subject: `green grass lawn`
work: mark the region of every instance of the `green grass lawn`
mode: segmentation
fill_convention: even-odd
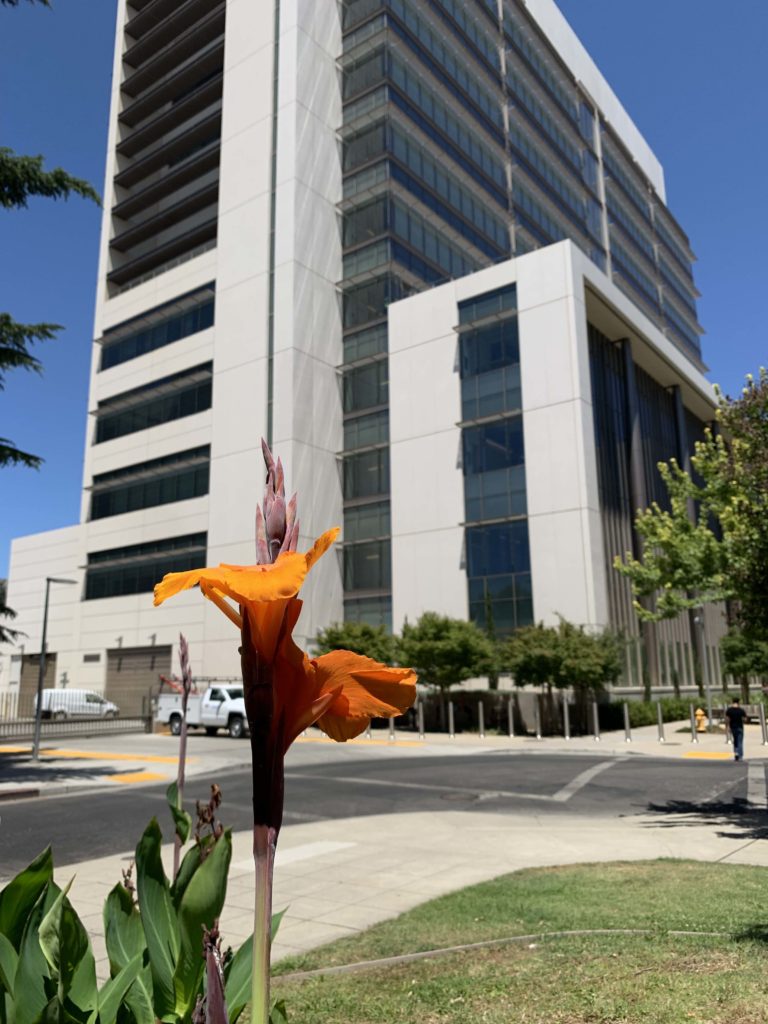
[[[434,900],[364,933],[275,965],[274,996],[286,999],[291,1024],[445,1024],[635,1024],[754,1024],[768,1020],[768,898],[768,873],[762,868],[662,860],[654,862],[601,864],[519,872]],[[442,958],[301,981],[280,980],[280,974],[522,934],[596,928],[651,928],[650,936],[579,936],[457,953]],[[728,932],[724,937],[669,936],[675,930]]]

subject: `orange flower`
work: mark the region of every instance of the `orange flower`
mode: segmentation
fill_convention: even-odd
[[[364,731],[373,717],[393,717],[401,715],[412,705],[416,695],[416,675],[410,668],[393,668],[356,653],[338,649],[311,660],[295,643],[291,635],[302,607],[301,600],[293,598],[286,602],[250,603],[243,608],[248,624],[248,643],[263,665],[272,667],[272,711],[274,723],[279,723],[284,752],[303,730],[315,724],[334,740],[342,742],[355,737]]]

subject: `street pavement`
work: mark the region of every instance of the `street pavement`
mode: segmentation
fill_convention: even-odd
[[[768,866],[765,763],[759,728],[747,727],[746,764],[734,765],[723,734],[702,735],[697,742],[668,724],[662,745],[654,728],[635,730],[629,745],[621,733],[573,740],[460,735],[455,738],[403,734],[389,744],[386,732],[338,746],[312,732],[293,746],[287,765],[287,815],[278,846],[274,909],[288,907],[274,949],[275,958],[347,936],[441,894],[523,867],[614,860],[677,857]],[[0,748],[0,788],[8,801],[0,803],[0,850],[11,850],[26,824],[46,822],[46,808],[71,809],[70,823],[90,855],[56,870],[60,884],[75,876],[71,897],[91,935],[101,974],[107,973],[101,912],[104,898],[130,862],[137,835],[118,852],[97,840],[109,829],[106,812],[98,810],[97,800],[106,801],[120,814],[121,802],[146,800],[145,820],[160,811],[163,783],[175,777],[177,740],[164,735],[111,736],[109,751],[96,739],[79,742],[76,749],[47,747],[38,766],[24,750]],[[226,942],[238,946],[252,930],[253,891],[250,831],[238,819],[222,932]],[[244,784],[248,742],[193,736],[187,770],[190,789],[216,776],[224,789]],[[663,807],[631,799],[645,774],[663,782]],[[307,807],[321,809],[321,791],[335,788],[338,800],[325,816],[308,814]],[[12,875],[0,858],[0,877]]]

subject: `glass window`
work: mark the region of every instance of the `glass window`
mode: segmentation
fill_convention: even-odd
[[[385,122],[381,122],[344,141],[343,171],[349,171],[383,154],[386,148]]]
[[[385,197],[381,197],[370,203],[352,210],[345,215],[343,223],[343,246],[354,246],[368,241],[381,235],[387,229],[387,214],[388,204]]]
[[[388,404],[388,361],[385,359],[349,370],[345,373],[343,381],[343,407],[346,414],[369,408]]]
[[[463,447],[463,467],[465,476],[489,472],[523,464],[524,460],[523,427],[522,416],[515,416],[498,421],[464,429],[462,433]]]
[[[181,312],[177,309],[164,312],[165,306],[150,311],[141,318],[141,325],[131,329],[130,322],[107,331],[102,338],[102,350],[99,370],[104,370],[160,348],[213,326],[215,311],[214,299],[210,295],[211,284],[205,288],[205,295],[200,301]],[[174,302],[193,301],[194,295],[181,297]]]
[[[519,363],[519,342],[517,317],[489,324],[481,328],[461,333],[460,339],[461,371],[462,380],[507,366]]]
[[[530,572],[530,561],[528,541],[528,525],[526,519],[512,522],[469,527],[466,531],[467,559],[467,573],[469,578],[496,575],[504,575]]]
[[[122,394],[98,404],[95,443],[101,443],[118,437],[203,411],[211,407],[212,395],[212,364],[205,364]],[[185,387],[185,378],[191,379]]]
[[[390,504],[387,500],[345,509],[344,516],[344,541],[348,542],[385,537],[389,535],[391,529],[390,520]]]
[[[373,320],[383,318],[388,304],[401,298],[410,293],[399,279],[391,275],[384,275],[376,280],[345,290],[343,301],[344,313],[344,327],[352,327],[361,326]]]
[[[388,442],[388,411],[382,411],[370,415],[360,416],[353,419],[346,420],[344,424],[344,450],[348,450]]]
[[[152,592],[155,583],[167,573],[190,570],[205,564],[207,535],[203,533],[172,538],[114,549],[89,553],[86,575],[85,600]]]
[[[359,331],[344,338],[344,359],[346,363],[351,363],[364,358],[388,352],[387,324],[381,324],[374,327]]]
[[[390,595],[373,597],[347,599],[344,603],[344,616],[346,621],[363,622],[375,626],[384,626],[390,633],[392,629],[392,603]]]
[[[465,324],[516,310],[516,286],[512,284],[474,297],[464,302],[459,303],[459,324]]]
[[[390,541],[386,540],[351,545],[344,548],[344,586],[346,591],[388,589],[391,585]]]
[[[349,499],[369,497],[388,494],[389,490],[389,447],[373,450],[349,456],[344,459],[344,498]]]

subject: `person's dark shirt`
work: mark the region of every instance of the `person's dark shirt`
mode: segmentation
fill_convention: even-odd
[[[731,732],[743,731],[744,725],[746,718],[746,713],[742,707],[738,706],[729,706],[726,711],[726,715]]]

